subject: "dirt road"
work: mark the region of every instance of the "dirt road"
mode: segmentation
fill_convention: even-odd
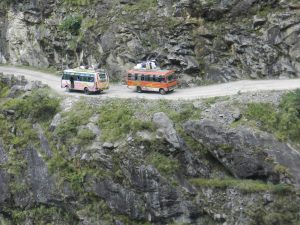
[[[182,89],[176,89],[175,92],[165,95],[161,95],[158,93],[137,93],[130,89],[128,89],[126,85],[116,85],[118,84],[111,85],[111,88],[103,93],[98,95],[90,95],[87,97],[99,97],[103,98],[107,97],[112,98],[134,98],[157,99],[167,99],[174,100],[178,99],[187,100],[212,97],[233,95],[239,92],[253,92],[265,90],[291,90],[300,88],[300,79],[292,79],[288,80],[245,80],[227,83],[192,88]],[[84,96],[84,93],[76,92],[69,93],[60,87],[60,77],[54,76],[54,75],[22,68],[5,66],[0,66],[0,72],[6,74],[23,75],[29,80],[37,80],[48,85],[51,88],[62,95]]]

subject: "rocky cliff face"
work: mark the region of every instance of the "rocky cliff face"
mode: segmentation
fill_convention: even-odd
[[[0,17],[1,28],[0,35],[0,63],[6,63],[28,65],[38,67],[54,67],[58,69],[86,64],[102,66],[107,68],[114,79],[120,79],[125,74],[126,70],[140,60],[151,59],[156,59],[163,68],[175,68],[184,84],[191,83],[202,84],[214,82],[223,82],[246,78],[258,79],[263,78],[282,78],[299,76],[300,66],[299,57],[300,7],[298,1],[292,0],[281,1],[277,0],[262,1],[248,0],[170,0],[166,1],[158,0],[100,0],[88,0],[84,1],[74,0],[50,0],[44,1],[35,0],[5,1],[1,2]]]
[[[87,98],[83,100],[72,98],[60,99],[39,83],[28,83],[25,79],[0,75],[0,224],[78,224],[82,225],[101,224],[178,224],[221,225],[230,224],[257,225],[282,225],[299,224],[299,199],[297,194],[299,187],[299,136],[293,136],[289,128],[289,141],[280,141],[276,133],[272,133],[270,127],[261,132],[259,120],[254,123],[250,108],[254,106],[267,107],[269,103],[280,113],[283,104],[273,104],[284,100],[289,94],[280,92],[260,93],[250,98],[248,94],[216,99],[198,100],[191,102],[176,102],[136,100],[105,100],[97,98]],[[294,132],[300,132],[297,124]],[[291,93],[294,99],[296,93]]]

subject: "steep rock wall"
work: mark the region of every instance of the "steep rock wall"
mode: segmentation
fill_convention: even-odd
[[[3,28],[0,32],[0,63],[7,63],[27,65],[38,67],[54,67],[60,69],[87,64],[107,67],[113,78],[120,79],[125,74],[126,70],[140,60],[151,59],[155,58],[163,68],[172,68],[176,69],[181,79],[188,83],[195,83],[200,84],[212,82],[224,82],[237,79],[250,78],[258,79],[265,78],[282,78],[298,76],[300,69],[299,54],[300,50],[299,41],[300,24],[299,15],[299,3],[293,0],[285,1],[226,1],[222,0],[210,1],[179,0],[161,1],[130,0],[98,1],[74,1],[50,0],[44,1],[30,0],[9,2],[1,9],[0,20]],[[77,21],[79,25],[77,28],[72,27]]]

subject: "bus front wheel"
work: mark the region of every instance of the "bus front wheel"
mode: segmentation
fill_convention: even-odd
[[[142,91],[141,87],[138,86],[136,90],[138,93],[141,93]]]
[[[166,91],[165,90],[161,88],[159,91],[159,92],[161,95],[165,95],[166,93]]]

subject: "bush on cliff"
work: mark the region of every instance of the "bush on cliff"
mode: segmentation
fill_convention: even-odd
[[[32,121],[36,122],[37,121],[44,121],[52,119],[53,116],[58,112],[59,108],[59,99],[55,97],[51,97],[48,90],[47,89],[43,89],[41,90],[37,90],[35,91],[31,94],[22,98],[20,98],[12,99],[6,102],[3,106],[4,109],[14,110],[17,117],[20,118],[28,118]]]
[[[253,103],[249,104],[245,115],[247,119],[257,121],[259,125],[262,129],[276,134],[277,137],[282,140],[290,140],[299,143],[300,141],[300,89],[290,92],[284,95],[277,110],[274,105],[270,104],[262,103]]]
[[[75,15],[71,15],[67,17],[62,21],[62,22],[59,27],[60,30],[63,31],[69,32],[74,35],[78,35],[81,27],[82,20],[82,16]]]

